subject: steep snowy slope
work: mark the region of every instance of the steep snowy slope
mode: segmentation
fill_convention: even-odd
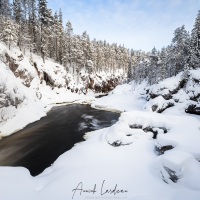
[[[9,50],[6,45],[0,42],[0,137],[8,135],[30,123],[41,118],[51,108],[52,104],[59,103],[66,103],[76,101],[90,101],[94,99],[90,95],[94,96],[94,92],[107,92],[114,88],[123,78],[123,72],[119,71],[115,75],[103,73],[97,74],[87,74],[82,71],[74,77],[70,73],[66,71],[65,67],[56,63],[50,59],[45,59],[45,64],[39,56],[33,54],[33,55],[28,52],[24,55],[22,52],[15,48]],[[87,93],[87,96],[83,95]]]
[[[10,133],[21,128],[29,123],[38,119],[45,115],[44,109],[42,104],[37,97],[35,91],[26,87],[27,86],[23,85],[21,80],[16,78],[10,69],[0,60],[0,75],[1,73],[0,80],[0,136],[5,136]]]

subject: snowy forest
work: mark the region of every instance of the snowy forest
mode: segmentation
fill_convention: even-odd
[[[151,85],[164,79],[175,75],[182,71],[186,72],[190,69],[194,69],[200,66],[200,11],[198,14],[191,34],[185,29],[184,25],[178,28],[174,32],[174,36],[171,44],[158,50],[154,47],[151,52],[147,52],[125,48],[124,45],[110,44],[108,42],[94,39],[91,40],[89,35],[86,31],[81,35],[76,35],[73,31],[73,27],[70,21],[63,25],[62,10],[54,13],[48,6],[46,0],[14,0],[11,2],[8,0],[0,0],[0,31],[0,40],[6,43],[10,48],[18,46],[23,53],[30,52],[30,60],[33,53],[41,56],[44,63],[46,58],[51,58],[65,67],[66,71],[70,72],[74,75],[79,73],[82,70],[89,74],[100,73],[98,72],[114,73],[118,70],[123,70],[124,77],[129,80],[134,80],[139,83],[145,79]]]
[[[88,199],[167,200],[199,200],[200,194],[200,11],[196,13],[200,7],[200,0],[168,0],[164,1],[156,0],[143,1],[135,0],[63,0],[59,1],[55,0],[37,0],[0,0],[0,189],[0,200],[18,199],[23,200],[64,200],[69,199],[84,200]],[[86,31],[76,34],[75,27],[80,18],[86,23],[78,24],[81,29],[83,24],[88,27]],[[96,29],[95,38],[100,31],[103,38],[107,36],[107,41],[99,40],[92,38],[92,29]],[[56,7],[61,2],[63,10],[50,9],[51,5]],[[108,43],[109,36],[116,39],[118,43]],[[64,12],[75,22],[67,21]],[[123,39],[132,49],[120,43]],[[73,17],[76,12],[80,14],[77,19]],[[110,27],[109,34],[103,28]],[[148,52],[139,49],[142,45]],[[154,44],[163,45],[158,49]],[[186,27],[191,24],[190,32]],[[167,42],[171,32],[172,38]],[[88,33],[92,26],[90,36]]]

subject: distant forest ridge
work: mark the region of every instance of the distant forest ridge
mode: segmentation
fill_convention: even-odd
[[[0,31],[0,40],[4,42],[11,48],[17,46],[23,52],[29,51],[41,56],[44,62],[46,58],[51,58],[62,65],[74,75],[78,73],[82,70],[89,74],[104,72],[113,74],[117,71],[122,70],[129,80],[134,80],[139,83],[144,80],[148,81],[150,85],[177,74],[183,71],[186,76],[189,69],[195,69],[200,67],[200,10],[198,13],[191,34],[185,30],[184,25],[176,29],[171,44],[159,50],[153,48],[151,52],[137,51],[125,47],[116,43],[110,44],[108,42],[94,39],[92,41],[86,31],[81,35],[74,34],[72,25],[69,21],[63,26],[62,10],[54,13],[48,6],[46,0],[14,0],[11,4],[9,0],[0,0]]]

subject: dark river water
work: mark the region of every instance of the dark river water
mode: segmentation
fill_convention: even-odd
[[[39,174],[50,165],[62,154],[73,147],[75,143],[79,142],[84,141],[83,137],[85,133],[90,131],[99,129],[110,126],[115,123],[118,119],[120,114],[118,113],[111,112],[93,109],[88,105],[73,104],[64,106],[54,107],[47,115],[47,116],[36,122],[30,124],[23,129],[10,136],[7,137],[0,141],[0,166],[22,166],[27,168],[34,177]]]

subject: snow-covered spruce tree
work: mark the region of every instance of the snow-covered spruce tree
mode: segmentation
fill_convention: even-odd
[[[175,63],[173,64],[175,69],[174,68],[174,73],[175,75],[180,72],[184,70],[184,66],[185,66],[188,59],[189,53],[189,46],[190,38],[189,34],[185,29],[184,25],[178,28],[174,31],[174,38],[172,39],[173,47],[174,61]]]
[[[73,75],[77,77],[77,76],[81,69],[80,70],[81,66],[82,68],[81,63],[83,63],[83,54],[81,46],[81,36],[79,35],[74,35],[72,39],[72,43],[71,50],[70,58],[72,65],[72,71]]]
[[[55,50],[54,54],[54,58],[57,62],[58,60],[58,50],[59,46],[58,48],[59,38],[59,33],[60,35],[59,28],[59,22],[57,12],[55,12],[54,17],[54,31],[53,29],[54,36],[54,44],[53,48],[54,46],[54,52]]]
[[[166,70],[167,64],[166,60],[167,62],[167,52],[165,47],[164,46],[161,50],[160,55],[160,72],[159,76],[160,80],[164,80],[167,76],[166,72],[167,68]]]
[[[115,73],[117,68],[117,66],[115,58],[116,53],[114,45],[112,45],[114,44],[110,45],[109,55],[110,59],[110,67],[112,72]]]
[[[3,16],[7,18],[11,18],[12,14],[12,7],[10,3],[9,4],[9,0],[0,0],[0,16]]]
[[[117,46],[117,44],[115,48],[116,48],[116,56],[117,68],[121,68],[119,67],[123,65],[121,65],[122,60],[122,56],[121,45]]]
[[[17,33],[18,31],[17,39],[18,37],[17,45],[21,51],[22,49],[22,43],[23,39],[22,28],[22,18],[23,12],[21,2],[21,0],[14,0],[13,3],[13,16],[15,20],[18,25],[18,29]]]
[[[52,14],[52,10],[51,9],[47,9],[47,16],[46,14],[47,23],[42,25],[41,25],[40,23],[40,27],[41,27],[42,26],[42,29],[40,28],[40,32],[39,34],[40,36],[40,46],[41,44],[43,45],[43,54],[44,58],[50,57],[56,60],[55,53],[55,46],[54,41],[55,43],[54,32],[54,18]],[[42,43],[41,42],[41,37],[44,42]],[[40,50],[41,52],[41,49]]]
[[[69,68],[67,67],[68,61],[68,52],[67,48],[71,45],[67,43],[71,41],[71,40],[67,38],[67,32],[65,29],[64,31],[63,22],[62,10],[60,8],[59,13],[57,19],[55,23],[55,28],[56,32],[55,34],[57,42],[57,58],[59,63],[64,65],[68,71]],[[54,17],[54,21],[55,19],[57,17]],[[73,30],[72,27],[69,28]],[[71,25],[71,24],[69,25],[70,27]],[[68,34],[71,35],[73,34]]]
[[[175,64],[175,56],[173,52],[173,45],[168,45],[166,48],[166,53],[167,51],[166,55],[165,60],[166,58],[166,78],[174,76],[175,74],[174,70],[175,68],[173,64],[174,62]]]
[[[21,0],[21,18],[20,22],[19,27],[21,30],[19,30],[19,36],[21,43],[20,49],[24,51],[24,53],[25,55],[26,49],[30,49],[28,50],[31,51],[33,47],[32,46],[32,38],[30,30],[30,25],[31,25],[29,21],[30,7],[30,0]]]
[[[69,72],[68,61],[67,53],[68,55],[67,48],[68,44],[67,43],[66,31],[64,30],[63,34],[63,38],[62,49],[63,49],[62,62],[63,66],[65,66],[66,71]]]
[[[95,51],[97,51],[96,64],[97,62],[96,66],[96,70],[99,74],[102,70],[103,65],[104,66],[103,51],[102,47],[101,43],[102,45],[102,41],[98,41],[100,42],[97,42],[97,47],[96,45],[97,50]]]
[[[4,22],[8,19],[11,19],[12,17],[12,6],[9,2],[9,0],[0,0],[0,34],[2,34],[4,26]]]
[[[27,49],[31,50],[32,49],[32,45],[31,42],[32,44],[30,30],[29,24],[30,26],[29,19],[29,15],[30,11],[29,10],[30,8],[29,3],[30,5],[30,0],[21,0],[22,3],[21,4],[23,13],[22,11],[22,26],[21,24],[22,30],[22,35],[23,33],[22,42],[22,46],[25,54],[25,50]]]
[[[157,55],[158,53],[155,47],[154,47],[151,52],[150,58],[150,62],[149,65],[150,69],[148,71],[148,81],[150,85],[155,84],[157,81],[158,76],[157,78],[158,63],[158,55]]]
[[[4,14],[4,10],[3,9],[4,5],[2,4],[4,4],[4,0],[0,0],[0,16],[1,18]]]
[[[82,64],[84,68],[87,73],[92,74],[92,73],[94,70],[95,56],[95,52],[94,47],[91,42],[90,39],[90,38],[86,31],[82,34],[81,38],[81,42],[82,52],[83,53],[82,58]]]
[[[72,57],[71,53],[72,54],[73,38],[73,30],[72,25],[70,21],[68,21],[66,25],[66,32],[65,30],[66,35],[65,48],[66,53],[64,58],[64,62],[66,66],[67,69],[68,67],[68,69],[72,67]]]
[[[28,19],[28,11],[29,13],[28,8],[29,10],[28,4],[30,0],[21,0],[21,6],[23,11],[22,16],[22,21],[27,23]]]
[[[89,37],[86,31],[84,31],[81,37],[81,44],[83,55],[83,61],[82,59],[83,63],[82,64],[85,69],[87,63],[88,57],[88,44],[90,41],[89,42]]]
[[[199,68],[200,66],[200,11],[199,9],[197,16],[195,20],[194,28],[192,30],[191,35],[190,52],[190,59],[188,60],[189,64],[188,62],[190,68]]]
[[[129,83],[132,79],[132,60],[130,56],[128,63],[128,71],[127,75],[128,81]]]
[[[83,65],[84,61],[84,55],[82,47],[82,41],[80,36],[78,35],[76,36],[74,36],[73,39],[72,54],[71,53],[72,57],[72,61],[74,65],[73,66],[73,73],[77,78],[77,83],[78,85],[79,77],[79,76],[81,69],[85,66]]]
[[[59,18],[58,27],[59,32],[58,39],[58,48],[59,46],[58,53],[58,59],[60,64],[63,64],[63,59],[65,55],[66,51],[65,48],[67,47],[64,45],[66,37],[64,29],[62,23],[62,18],[61,9],[59,13],[59,17],[58,20]]]
[[[10,50],[11,46],[12,45],[16,45],[17,43],[17,34],[18,34],[17,32],[18,28],[16,24],[10,19],[5,19],[5,21],[3,23],[3,27],[2,32],[0,36],[1,41],[5,42],[8,46]]]
[[[132,76],[131,74],[132,79],[136,82],[138,82],[138,75],[137,77],[138,73],[139,59],[140,58],[139,53],[139,52],[132,50],[131,51],[131,55],[130,53],[131,59],[131,72]]]
[[[109,55],[110,53],[109,57],[110,55],[110,67],[112,72],[115,73],[117,71],[117,67],[116,58],[115,60],[116,53],[114,45],[112,45],[114,44],[110,45]]]
[[[124,46],[123,44],[122,51],[122,62],[120,68],[122,68],[125,74],[126,72],[127,74],[128,69],[128,65],[129,51],[128,49],[124,47]]]
[[[88,59],[87,66],[86,70],[87,69],[89,74],[92,74],[90,73],[95,72],[96,62],[96,54],[95,47],[93,42],[89,42],[88,45],[88,53],[87,51],[88,55]],[[89,62],[89,66],[88,64]]]
[[[63,16],[61,8],[59,10],[59,14],[58,15],[59,21],[61,24],[62,26],[63,24]]]
[[[52,45],[54,26],[54,18],[52,14],[52,10],[51,9],[47,9],[47,25],[44,26],[43,33],[43,37],[45,40],[44,56],[45,57],[50,57],[51,53],[50,48]]]
[[[48,36],[49,35],[46,35],[50,33],[47,33],[47,29],[50,17],[49,15],[50,13],[47,7],[47,1],[45,0],[39,0],[38,3],[39,18],[40,24],[40,53],[42,57],[44,63],[45,61],[45,56],[47,53],[47,48]]]
[[[37,49],[38,38],[37,40],[37,35],[39,35],[39,30],[37,16],[37,8],[36,4],[37,6],[36,0],[29,0],[28,3],[28,20],[29,34],[31,38],[31,46],[30,50],[34,52],[35,53],[36,53],[38,48]]]

